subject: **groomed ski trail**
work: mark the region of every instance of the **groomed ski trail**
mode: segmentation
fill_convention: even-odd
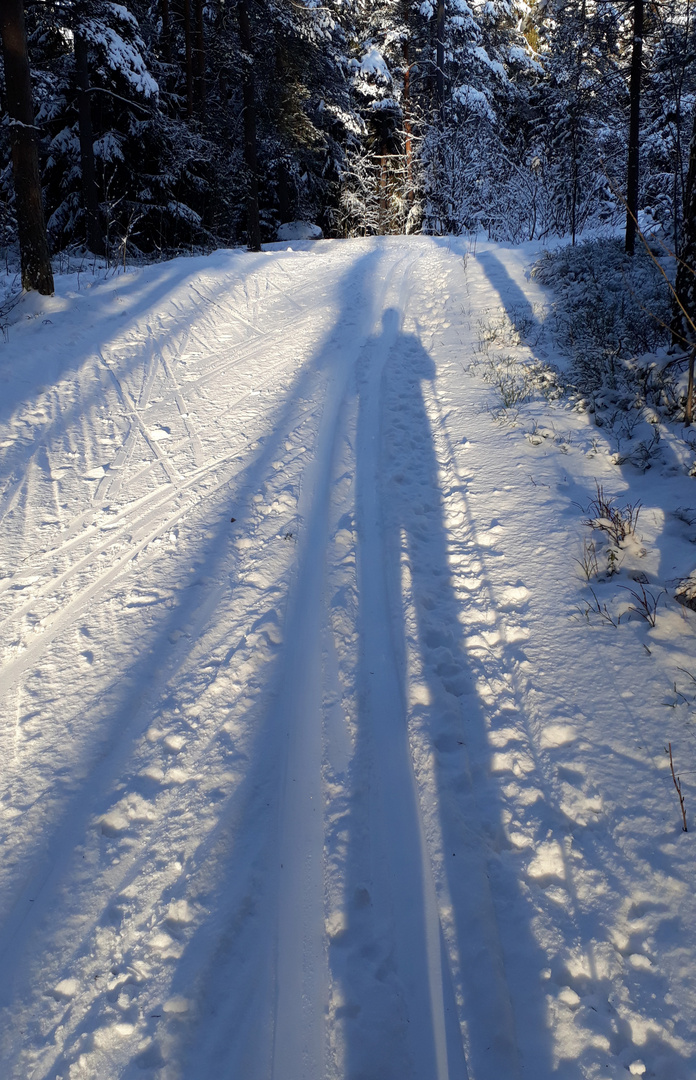
[[[673,1002],[693,1000],[680,958],[695,918],[690,864],[670,869],[677,841],[668,834],[646,854],[642,835],[670,816],[657,796],[643,809],[657,766],[644,748],[646,719],[629,705],[636,686],[644,709],[650,668],[630,625],[610,639],[572,620],[578,508],[597,477],[618,475],[584,416],[560,408],[553,418],[574,428],[555,455],[549,430],[527,439],[512,418],[491,416],[492,387],[469,369],[490,320],[533,325],[544,295],[525,275],[531,255],[508,247],[417,237],[384,237],[179,260],[80,287],[61,280],[55,300],[27,298],[5,348],[0,416],[0,625],[4,636],[0,680],[0,1074],[10,1080],[588,1080],[646,1072],[662,1080],[691,1080],[696,1054],[685,1007],[672,1025]],[[625,704],[616,737],[614,686]],[[684,919],[673,949],[666,929]]]
[[[326,557],[336,473],[352,469],[357,482],[359,590],[374,591],[375,608],[361,612],[360,694],[365,698],[375,784],[367,825],[374,847],[369,896],[375,925],[388,930],[396,970],[381,1018],[405,1037],[406,1075],[442,1079],[466,1076],[433,879],[408,750],[403,688],[389,640],[386,586],[379,535],[380,374],[414,293],[419,256],[372,242],[356,252],[354,268],[337,265],[343,306],[323,341],[316,340],[312,362],[299,372],[313,444],[299,479],[294,570],[291,562],[282,652],[271,677],[272,695],[259,718],[270,750],[253,763],[249,780],[237,794],[239,830],[252,829],[266,792],[277,794],[266,801],[262,868],[256,852],[229,866],[246,883],[228,899],[226,918],[238,919],[234,894],[257,890],[264,916],[246,946],[251,953],[270,951],[261,969],[255,1006],[267,1019],[256,1018],[256,1039],[230,1046],[230,1007],[244,1013],[238,994],[231,992],[220,1031],[214,1021],[198,1051],[205,1076],[235,1057],[249,1078],[270,1072],[274,1080],[302,1080],[332,1074],[327,998],[332,979],[325,925],[325,826],[323,682],[327,651],[333,649],[327,615]],[[274,423],[274,434],[250,469],[238,470],[239,450],[204,461],[205,430],[182,393],[197,393],[225,369],[202,356],[204,375],[173,379],[170,347],[148,326],[140,390],[130,391],[117,365],[124,348],[112,342],[96,352],[96,362],[106,371],[127,424],[126,437],[94,493],[93,505],[126,493],[128,468],[142,481],[145,471],[133,457],[137,439],[165,480],[134,500],[109,510],[108,531],[103,541],[89,519],[99,521],[100,511],[83,510],[62,528],[67,537],[38,556],[63,563],[63,571],[36,584],[28,601],[10,608],[5,618],[16,625],[40,604],[49,605],[31,637],[0,674],[6,695],[94,604],[104,600],[158,538],[230,492],[230,464],[236,465],[234,486],[239,494],[258,488],[273,451],[298,423],[297,398],[286,398]],[[52,908],[65,895],[65,921],[79,922],[86,903],[99,906],[98,892],[126,889],[137,911],[148,840],[134,841],[112,864],[120,868],[96,879],[77,872],[75,857],[95,861],[82,838],[93,820],[103,836],[117,838],[130,831],[130,821],[153,820],[139,777],[158,775],[158,768],[130,763],[134,748],[152,741],[151,716],[187,670],[234,630],[219,625],[228,592],[218,572],[191,609],[184,639],[179,636],[166,662],[152,665],[144,694],[135,686],[122,705],[129,722],[116,739],[109,735],[71,813],[19,891],[5,924],[6,1001],[32,992],[20,970],[26,954],[42,946],[58,956],[48,937]],[[179,461],[144,418],[160,384],[171,399],[182,424]],[[58,1055],[45,1048],[31,1058],[17,1056],[16,1071],[38,1076],[69,1063],[73,1037],[63,1035]],[[313,307],[317,300],[309,283],[288,296],[291,323],[311,331],[310,317],[299,304],[304,288]],[[188,965],[190,982],[201,981],[219,948],[212,937]],[[156,848],[164,853],[177,844],[161,797],[162,814],[155,815]],[[130,1067],[159,1067],[165,1041],[145,1041]],[[179,949],[166,943],[191,921],[170,914],[156,949],[175,958]],[[279,338],[278,330],[260,330],[260,343],[238,349],[231,370]],[[284,371],[280,359],[244,395],[234,392],[229,406],[234,409]],[[90,994],[82,1007],[72,1002],[75,1028],[98,1007],[99,995]],[[225,297],[215,300],[214,336],[225,338]],[[123,811],[104,809],[103,792],[121,789]],[[214,830],[199,848],[201,870],[219,842]],[[85,1069],[105,1067],[99,1048],[78,1058]],[[380,675],[367,674],[373,649],[380,654]],[[178,353],[203,334],[186,329]],[[166,743],[178,753],[183,737],[170,733]],[[97,946],[87,966],[100,968]],[[145,917],[149,890],[140,897]],[[257,299],[249,314],[260,318]],[[197,800],[187,799],[190,816]]]

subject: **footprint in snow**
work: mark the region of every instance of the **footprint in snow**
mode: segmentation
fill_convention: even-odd
[[[153,441],[161,441],[171,437],[171,430],[165,426],[158,426],[150,430],[149,435]]]

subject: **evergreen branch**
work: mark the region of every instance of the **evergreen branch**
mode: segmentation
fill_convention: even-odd
[[[114,92],[106,88],[92,86],[88,89],[87,93],[104,93],[129,105],[143,112],[147,115],[150,115],[150,110],[141,105]]]

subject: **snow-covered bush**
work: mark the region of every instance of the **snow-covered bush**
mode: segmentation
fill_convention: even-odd
[[[348,155],[342,181],[339,221],[341,232],[346,235],[365,235],[385,233],[407,233],[418,231],[421,215],[420,203],[415,196],[418,162],[397,154],[386,154],[379,156],[369,152],[360,151]]]
[[[642,357],[668,345],[671,312],[669,288],[654,259],[642,248],[631,258],[624,253],[622,243],[616,239],[597,239],[547,252],[536,265],[534,274],[540,282],[553,288],[556,295],[553,313],[554,331],[560,346],[573,359],[569,382],[574,389],[601,405],[606,397],[608,403],[622,408],[647,399],[653,404],[669,404],[675,398],[668,376],[656,377],[654,357],[643,363]]]

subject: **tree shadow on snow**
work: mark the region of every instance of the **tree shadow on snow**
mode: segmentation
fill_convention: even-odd
[[[182,1015],[162,1013],[161,1002],[147,1002],[145,1024],[123,1076],[136,1076],[174,1060],[184,1063],[184,1076],[244,1075],[246,1080],[262,1080],[271,1050],[267,1032],[257,1019],[271,997],[273,942],[267,938],[276,903],[275,881],[265,880],[269,846],[276,842],[272,827],[259,845],[259,819],[276,821],[283,748],[278,746],[279,709],[267,700],[280,690],[278,660],[272,656],[258,674],[264,700],[257,702],[256,750],[244,781],[229,794],[216,788],[209,793],[210,828],[198,848],[186,850],[185,838],[173,839],[173,850],[157,824],[142,823],[126,829],[99,827],[116,802],[130,793],[156,805],[167,793],[167,779],[141,775],[137,751],[149,727],[162,721],[162,713],[175,714],[184,740],[202,739],[196,759],[203,780],[211,757],[233,769],[241,767],[234,740],[224,728],[225,709],[213,724],[197,736],[179,704],[191,691],[198,695],[227,667],[231,676],[246,640],[230,640],[224,625],[213,655],[195,653],[198,639],[208,626],[215,605],[236,584],[229,544],[251,524],[253,497],[276,470],[275,460],[298,421],[298,403],[313,399],[334,356],[333,331],[297,372],[276,409],[266,419],[266,435],[243,469],[230,473],[229,483],[213,490],[206,518],[202,522],[194,509],[202,542],[189,552],[170,605],[164,605],[137,645],[130,669],[119,673],[105,692],[106,713],[93,743],[79,748],[72,759],[72,779],[54,802],[51,818],[25,857],[25,868],[0,939],[4,977],[0,1002],[29,1002],[44,978],[64,979],[90,954],[95,939],[121,932],[122,924],[142,915],[128,899],[149,872],[150,863],[170,860],[178,849],[181,865],[175,877],[150,890],[148,903],[173,943],[171,993],[200,997],[207,1020],[205,1045],[197,1044]],[[53,1027],[42,1033],[40,1044],[48,1059],[54,1030],[61,1033],[54,1056],[33,1071],[38,1079],[69,1069],[73,1060],[93,1045],[92,1034],[111,1024],[108,1015],[115,993],[99,984],[86,1013],[66,1002]],[[114,951],[110,978],[123,985],[141,984],[136,972],[141,959],[137,938]],[[197,883],[198,900],[208,912],[191,934],[186,921],[166,916],[170,901],[188,894],[191,876]],[[356,283],[366,277],[375,253],[371,250],[350,265],[335,289],[339,309],[353,306]],[[282,616],[282,589],[271,586],[260,601],[259,616]],[[54,919],[53,949],[43,955],[39,927]],[[94,850],[89,835],[100,832],[96,864],[80,865],[80,850]],[[103,874],[110,878],[108,890],[92,888]],[[240,965],[248,978],[239,983]],[[235,515],[234,531],[230,525],[230,508]],[[174,818],[183,812],[174,802]]]
[[[526,343],[531,336],[537,334],[543,327],[532,305],[524,292],[511,277],[503,263],[493,251],[483,250],[476,253],[475,261],[483,270],[489,282],[499,295],[501,304],[505,311],[510,322]]]

